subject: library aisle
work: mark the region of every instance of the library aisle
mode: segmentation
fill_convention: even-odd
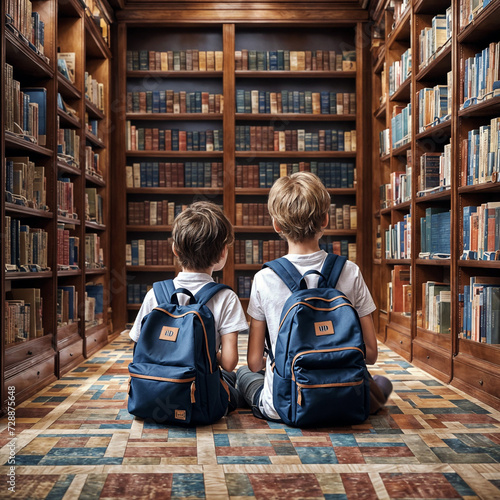
[[[0,486],[0,498],[47,499],[146,499],[163,498],[249,499],[298,498],[339,500],[344,499],[500,499],[500,412],[454,388],[443,384],[380,344],[379,362],[371,370],[372,374],[386,374],[393,382],[395,390],[386,408],[364,424],[351,427],[302,430],[255,419],[248,409],[242,409],[212,426],[193,429],[158,425],[135,419],[127,412],[128,363],[132,360],[132,343],[123,335],[16,408],[15,493],[9,493],[6,478]],[[11,471],[8,463],[12,439],[5,417],[0,423],[0,461],[3,478]],[[246,353],[246,336],[242,336],[240,343],[241,363]]]

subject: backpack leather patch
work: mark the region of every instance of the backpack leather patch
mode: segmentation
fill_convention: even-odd
[[[165,340],[175,342],[178,334],[179,328],[175,327],[163,326],[162,330],[161,331],[159,339],[161,340]]]
[[[186,420],[186,411],[184,410],[175,410],[175,419],[182,420]]]
[[[322,322],[318,322],[314,323],[315,330],[316,336],[329,335],[335,334],[334,333],[334,329],[332,321],[326,321]]]

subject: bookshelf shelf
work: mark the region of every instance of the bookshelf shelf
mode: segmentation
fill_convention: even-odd
[[[438,200],[450,200],[451,198],[451,191],[452,190],[449,189],[441,191],[434,193],[425,195],[425,196],[418,197],[417,196],[415,200],[417,204],[422,203],[427,203]]]
[[[35,217],[45,219],[52,219],[54,216],[53,212],[42,210],[37,209],[16,204],[7,202],[5,202],[5,211],[19,217]]]
[[[487,193],[491,192],[492,193],[496,193],[500,192],[500,182],[488,182],[490,183],[479,184],[467,186],[463,186],[458,188],[458,193],[460,194]]]
[[[273,227],[269,226],[234,226],[234,232],[237,233],[274,233],[274,231]]]
[[[141,304],[134,304],[128,303],[127,305],[127,309],[133,311],[139,311],[141,307]]]
[[[110,49],[107,45],[102,36],[99,32],[95,23],[87,16],[85,16],[86,50],[88,57],[99,59],[111,59],[112,55]]]
[[[38,156],[52,157],[53,153],[50,149],[40,146],[25,139],[14,135],[10,133],[5,133],[5,147],[13,151],[19,151],[26,152],[29,154],[40,155]]]
[[[390,102],[403,101],[408,102],[410,100],[411,84],[411,75],[408,75],[406,79],[402,83],[396,91],[389,98]]]
[[[127,264],[126,269],[129,272],[175,272],[175,266],[171,265],[161,266],[128,266]]]
[[[62,128],[73,128],[77,129],[80,128],[80,121],[76,118],[67,113],[60,109],[58,109],[57,113],[60,119],[60,121]]]
[[[414,6],[414,12],[417,14],[434,14],[437,12],[444,12],[450,4],[450,0],[418,0]]]
[[[420,140],[428,138],[437,138],[438,140],[442,140],[442,138],[451,136],[451,120],[448,120],[431,127],[428,127],[425,131],[417,133],[415,136],[416,140]]]
[[[460,31],[458,35],[459,44],[480,42],[492,35],[498,35],[498,27],[500,24],[500,4],[492,0],[476,18],[471,21],[470,24]]]
[[[81,99],[82,96],[80,91],[75,87],[73,83],[60,73],[58,72],[57,74],[58,90],[61,94],[63,98],[76,99]]]
[[[299,157],[304,158],[352,158],[356,157],[356,152],[328,151],[239,151],[235,152],[235,158],[246,158],[250,157],[257,158],[295,158]]]
[[[221,79],[223,75],[223,71],[143,71],[136,70],[132,71],[127,71],[126,74],[127,78],[135,78],[139,79],[155,77],[158,78],[177,78],[181,79],[186,78],[196,78],[205,79],[212,78]]]
[[[60,277],[72,277],[79,276],[83,273],[82,272],[79,268],[78,270],[58,270],[57,272],[57,276]]]
[[[411,32],[410,20],[411,16],[411,7],[403,15],[398,23],[391,32],[387,36],[388,40],[387,47],[391,50],[393,43],[400,41],[409,41]]]
[[[126,150],[126,156],[131,157],[163,158],[219,158],[223,156],[223,151],[160,151]]]
[[[224,192],[222,188],[181,188],[159,187],[150,187],[146,188],[127,188],[126,192],[129,194],[149,194],[170,195],[168,194],[177,195],[195,195],[199,194],[210,195],[220,195]]]
[[[81,171],[78,167],[74,167],[64,162],[58,161],[57,164],[57,169],[61,172],[74,175],[79,176],[81,175]]]
[[[385,102],[380,105],[380,106],[376,111],[374,114],[375,118],[380,119],[385,119],[386,115],[386,102]]]
[[[54,74],[53,67],[38,55],[26,44],[6,27],[5,32],[5,45],[6,55],[9,60],[16,61],[16,71],[27,76],[28,75],[38,78],[53,78]]]
[[[223,117],[223,113],[127,113],[126,118],[128,120],[157,121],[220,121]]]
[[[85,221],[85,228],[87,229],[91,229],[97,231],[104,231],[106,230],[106,226],[101,224],[96,223],[91,221]]]
[[[380,161],[382,162],[389,161],[391,158],[391,154],[389,153],[390,154],[383,155],[379,157]]]
[[[235,78],[280,78],[293,79],[297,78],[325,79],[352,79],[356,78],[356,71],[277,71],[259,71],[235,70]]]
[[[42,271],[40,272],[5,272],[5,280],[25,280],[38,279],[36,280],[42,279],[53,278],[53,271]]]
[[[434,56],[433,60],[426,66],[420,69],[416,76],[416,81],[420,82],[425,80],[426,81],[438,79],[446,76],[446,73],[451,69],[451,40],[449,40]]]
[[[100,110],[91,102],[86,98],[85,99],[85,108],[89,115],[89,117],[94,118],[99,120],[103,120],[106,118],[105,117],[104,113]]]
[[[237,121],[251,121],[274,120],[299,121],[318,121],[339,122],[337,121],[346,122],[356,122],[356,116],[352,115],[313,114],[299,113],[286,113],[278,114],[256,113],[252,114],[248,113],[236,113],[235,117]]]
[[[170,233],[172,230],[172,225],[127,225],[126,228],[127,232],[166,232]]]
[[[105,144],[102,141],[102,140],[97,137],[93,134],[86,130],[85,134],[85,138],[95,147],[100,149],[105,148]]]
[[[376,61],[373,68],[373,72],[376,74],[380,74],[383,69],[384,64],[385,60],[385,52],[386,50],[385,45],[382,45],[379,50]]]
[[[411,263],[411,259],[385,259],[385,263],[389,265],[410,265]]]
[[[452,264],[450,259],[420,259],[419,258],[415,259],[415,265],[428,266],[443,266],[448,267]]]
[[[410,148],[411,150],[411,142],[409,142],[405,144],[396,148],[391,151],[391,156],[394,157],[405,156],[406,158],[406,153]]]
[[[106,182],[101,178],[100,178],[88,173],[86,173],[85,176],[86,181],[87,181],[96,186],[103,187],[107,186],[106,185]]]
[[[69,217],[59,216],[57,218],[57,222],[60,223],[76,225],[80,225],[81,223],[82,222],[78,219],[74,219]]]
[[[493,269],[500,269],[500,261],[473,260],[461,260],[457,262],[459,268],[472,268]]]
[[[105,275],[108,271],[108,269],[107,268],[103,268],[95,269],[86,268],[85,271],[85,275]]]
[[[500,95],[499,95],[470,106],[466,108],[459,110],[458,115],[459,117],[468,118],[480,117],[497,116],[500,112]]]
[[[262,264],[235,264],[234,266],[236,271],[258,271],[262,268]]]

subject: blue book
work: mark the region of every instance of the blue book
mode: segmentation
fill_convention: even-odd
[[[38,131],[39,135],[38,140],[38,144],[42,146],[46,146],[46,139],[47,129],[46,125],[47,109],[47,103],[46,105],[47,97],[47,90],[41,86],[36,88],[25,88],[21,89],[24,94],[29,96],[29,102],[38,104]]]
[[[139,264],[139,255],[138,240],[132,240],[131,243],[132,264],[134,266],[138,266]]]
[[[492,286],[486,288],[486,314],[487,312],[486,321],[486,343],[491,344],[500,344],[500,286]]]
[[[463,208],[463,251],[466,252],[471,250],[470,245],[470,234],[471,229],[470,224],[470,218],[473,213],[477,213],[477,206],[467,206]]]
[[[268,69],[272,71],[278,70],[278,52],[276,51],[269,51],[269,64]]]
[[[280,49],[276,51],[277,53],[277,69],[280,70],[285,70],[285,51]]]
[[[159,187],[159,162],[153,162],[152,165],[152,187]]]
[[[97,317],[103,315],[104,299],[104,289],[102,284],[96,284],[94,285],[86,285],[86,292],[89,297],[95,298],[95,316]]]

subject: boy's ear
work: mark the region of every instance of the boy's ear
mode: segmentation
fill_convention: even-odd
[[[282,232],[282,230],[278,223],[274,220],[276,219],[272,219],[272,224],[275,231],[275,232],[280,233]]]
[[[172,241],[172,250],[175,256],[178,257],[178,254],[175,247],[175,245]]]
[[[325,217],[323,223],[321,227],[324,228],[328,227],[329,223],[329,214],[328,211],[325,215]]]

